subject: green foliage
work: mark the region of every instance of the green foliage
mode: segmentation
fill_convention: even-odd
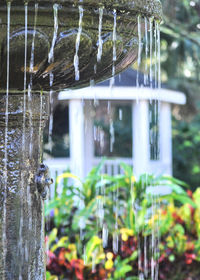
[[[199,22],[200,10],[200,6],[199,1],[193,1],[193,5],[191,5],[191,1],[167,0],[162,0],[164,13],[164,22],[161,27],[162,35],[161,33],[162,43],[161,41],[162,59],[163,79],[167,82],[173,86],[173,81],[176,80],[176,90],[178,85],[179,88],[183,82],[191,83],[192,82],[199,84],[200,73],[199,68],[200,53],[199,51],[200,47]]]
[[[200,127],[200,116],[198,115],[190,122],[183,121],[179,121],[173,120],[173,155],[174,175],[178,178],[180,178],[189,184],[193,189],[200,185]]]
[[[54,199],[46,206],[46,214],[54,212],[52,223],[52,228],[48,235],[48,241],[50,248],[50,260],[47,269],[57,276],[55,272],[68,275],[68,280],[76,274],[77,279],[95,279],[97,273],[99,280],[107,279],[114,280],[123,279],[138,280],[137,275],[137,240],[138,236],[149,238],[159,215],[160,217],[159,230],[162,237],[160,263],[167,262],[172,263],[176,262],[179,257],[183,256],[187,262],[200,261],[200,247],[199,243],[200,237],[200,191],[198,188],[193,196],[189,196],[185,189],[188,185],[177,179],[167,176],[156,176],[144,174],[136,180],[130,167],[122,163],[121,166],[124,170],[124,174],[115,176],[109,176],[101,173],[102,162],[100,165],[94,168],[82,183],[76,176],[69,173],[65,173],[57,179],[57,183],[64,179],[64,186],[61,195],[56,194]],[[98,211],[100,202],[103,202],[104,215],[102,224],[106,225],[109,231],[108,244],[105,250],[103,247],[101,232],[100,220]],[[172,191],[171,195],[160,197],[160,202],[157,201],[157,197],[152,198],[148,191],[148,187],[163,187],[167,185],[171,187]],[[115,232],[123,244],[120,252],[116,256],[113,252],[112,245],[112,234]],[[152,201],[160,206],[154,214],[156,216],[149,216],[149,209],[151,209]],[[189,249],[192,241],[192,250],[195,251],[191,257]],[[113,211],[118,203],[118,217]],[[92,268],[94,264],[95,259],[96,272],[93,272]],[[118,230],[115,229],[116,218],[118,225]],[[80,236],[80,227],[82,232]]]

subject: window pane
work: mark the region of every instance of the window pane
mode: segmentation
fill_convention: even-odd
[[[98,107],[94,108],[95,112],[94,125],[94,136],[95,152],[95,156],[100,157],[100,156],[115,157],[132,157],[132,107],[126,104],[120,105],[116,103],[100,102]]]
[[[45,155],[43,155],[47,158],[50,156],[57,158],[60,158],[65,157],[63,158],[69,157],[69,112],[68,105],[63,103],[59,103],[54,109],[53,120],[52,142],[52,149],[51,147],[51,143],[49,143],[48,135],[49,129],[48,127],[45,128],[44,137],[44,149]]]

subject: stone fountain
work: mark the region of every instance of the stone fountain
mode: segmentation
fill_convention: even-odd
[[[160,20],[161,16],[161,5],[159,0],[67,0],[50,1],[46,0],[1,0],[0,7],[0,45],[1,49],[0,64],[0,279],[5,280],[45,280],[44,218],[44,200],[49,186],[52,182],[49,177],[47,167],[42,164],[42,152],[41,143],[43,127],[49,116],[49,92],[56,92],[62,89],[71,88],[78,88],[88,86],[92,81],[96,83],[109,78],[113,75],[121,72],[137,59],[138,51],[138,16]],[[114,18],[117,23],[115,27],[116,37],[114,35]]]

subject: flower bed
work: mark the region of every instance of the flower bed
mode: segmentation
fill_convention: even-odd
[[[71,279],[84,280],[95,279],[99,280],[114,279],[138,280],[138,270],[144,279],[149,279],[152,266],[152,240],[157,251],[153,256],[155,272],[156,273],[156,263],[159,264],[159,280],[200,280],[199,264],[200,260],[200,188],[193,192],[184,190],[185,184],[173,178],[164,176],[160,177],[145,174],[136,181],[129,166],[122,165],[126,174],[113,177],[105,175],[100,175],[100,166],[92,170],[79,189],[69,182],[69,178],[80,182],[76,177],[68,173],[64,173],[63,191],[60,196],[56,195],[46,208],[46,214],[53,213],[51,217],[50,230],[46,238],[46,242],[49,246],[47,268],[47,280],[62,279]],[[171,196],[153,197],[148,194],[148,186],[161,186],[166,184],[172,188]],[[108,231],[108,241],[102,235],[102,228]],[[149,209],[153,210],[149,216]],[[116,251],[116,244],[120,246]],[[158,239],[161,240],[158,247]],[[119,241],[116,243],[116,236]],[[155,238],[151,239],[153,234]]]

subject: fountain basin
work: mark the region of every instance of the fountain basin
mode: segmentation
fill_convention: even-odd
[[[25,31],[25,14],[24,1],[20,0],[13,0],[11,4],[10,29],[10,78],[9,87],[10,91],[20,90],[24,89],[24,70],[27,75],[26,88],[31,81],[33,90],[38,90],[42,89],[49,92],[50,88],[57,91],[66,88],[77,88],[88,86],[92,80],[96,83],[109,78],[113,75],[113,48],[116,48],[116,58],[114,62],[115,68],[114,74],[118,74],[125,69],[137,59],[138,51],[138,16],[161,20],[162,11],[160,1],[156,0],[140,0],[130,1],[126,0],[104,1],[88,0],[84,1],[60,0],[54,2],[54,6],[48,0],[26,1],[28,6],[27,19],[28,28]],[[0,6],[1,30],[0,44],[2,51],[2,55],[0,59],[0,90],[6,89],[7,49],[7,10],[6,1]],[[78,72],[79,78],[76,78],[74,63],[75,55],[77,55]],[[102,41],[102,52],[101,59],[96,59],[99,51],[100,38]],[[115,10],[116,12],[116,37],[113,41],[114,19]],[[27,36],[27,48],[26,67],[25,65],[25,36]],[[82,18],[80,24],[80,6],[82,9]],[[80,39],[78,47],[76,45],[78,35]],[[51,83],[49,83],[50,75],[54,75]],[[101,37],[99,34],[99,28],[101,28]],[[100,20],[102,20],[102,24],[100,27]],[[31,68],[31,57],[33,64]]]

